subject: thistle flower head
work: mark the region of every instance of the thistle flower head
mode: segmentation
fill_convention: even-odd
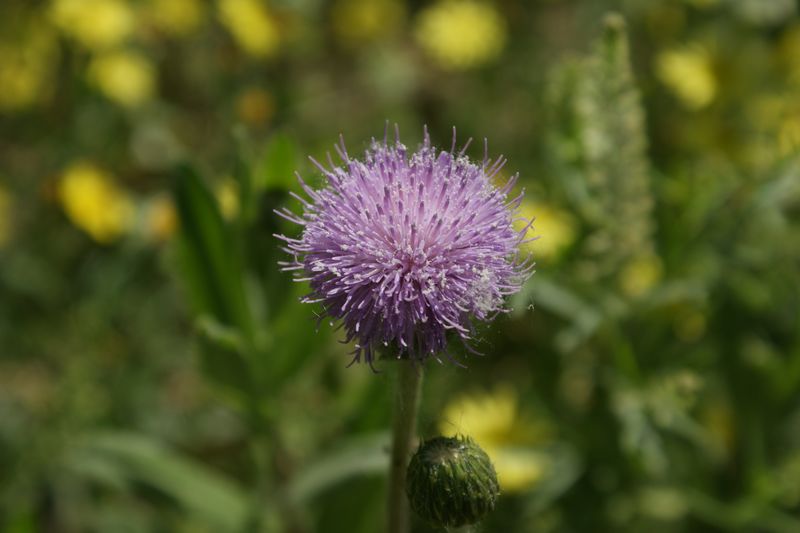
[[[284,249],[294,259],[281,263],[284,269],[303,273],[296,279],[310,282],[312,292],[303,301],[321,303],[328,316],[342,320],[349,341],[355,340],[354,362],[363,359],[371,365],[378,347],[391,347],[397,357],[420,361],[445,353],[448,331],[466,342],[472,335],[472,320],[488,320],[503,309],[503,297],[516,292],[532,270],[532,263],[517,256],[530,223],[521,231],[512,227],[523,195],[508,200],[516,175],[499,188],[491,183],[506,161],[502,158],[474,163],[463,155],[469,143],[456,154],[454,129],[452,150],[443,152],[433,147],[426,129],[422,146],[412,154],[399,140],[399,132],[394,142],[373,140],[362,161],[349,156],[342,140],[336,148],[344,164],[326,168],[312,159],[328,182],[321,190],[313,190],[298,177],[309,199],[294,195],[303,205],[303,215],[297,215],[285,208],[276,213],[304,227],[300,239],[276,235],[287,243]]]

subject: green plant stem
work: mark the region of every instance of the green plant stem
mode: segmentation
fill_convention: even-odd
[[[416,431],[416,420],[419,407],[422,375],[422,367],[406,360],[398,361],[397,377],[393,408],[393,432],[389,479],[388,522],[388,533],[407,533],[409,529],[409,515],[408,502],[405,492],[405,484],[406,472],[412,444]]]

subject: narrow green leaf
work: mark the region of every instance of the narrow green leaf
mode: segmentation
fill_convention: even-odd
[[[241,531],[248,517],[247,494],[232,481],[196,462],[181,456],[158,442],[140,434],[121,432],[103,432],[85,435],[78,440],[78,444],[69,457],[69,466],[79,471],[90,473],[116,471],[115,477],[121,477],[133,482],[147,485],[169,497],[191,516],[221,532],[236,532]],[[110,478],[106,472],[101,478],[101,482]],[[106,464],[101,470],[96,467],[101,462]],[[88,464],[95,464],[90,468],[84,468]]]
[[[319,494],[354,476],[369,474],[384,474],[388,469],[389,458],[388,454],[389,444],[389,435],[385,433],[379,433],[352,439],[306,467],[296,476],[288,490],[290,500],[300,503],[307,502]]]
[[[238,224],[243,225],[251,225],[257,213],[257,180],[254,174],[253,162],[254,160],[252,139],[245,128],[240,125],[234,128],[233,135],[236,143],[235,158],[233,176],[237,184],[238,202],[239,209],[238,214]]]
[[[287,294],[288,301],[281,308],[281,312],[276,316],[272,316],[272,330],[274,342],[270,355],[271,377],[275,384],[287,381],[303,368],[304,364],[311,358],[320,356],[320,352],[328,338],[329,328],[318,328],[317,324],[318,320],[312,307],[298,302],[298,295],[305,293],[304,289],[295,288]],[[289,279],[286,283],[293,283]],[[297,333],[304,330],[303,334]]]
[[[241,255],[231,231],[225,224],[213,195],[193,169],[182,165],[177,174],[174,190],[175,200],[181,224],[181,234],[180,247],[183,271],[199,312],[209,314],[222,324],[236,327],[248,342],[252,337],[252,327],[243,284]]]
[[[235,330],[220,323],[208,315],[204,315],[199,317],[196,323],[197,330],[208,340],[217,346],[226,350],[244,353],[245,345],[241,335]]]
[[[297,167],[297,158],[295,146],[289,137],[284,134],[277,134],[270,141],[267,146],[262,167],[262,171],[257,182],[257,187],[263,189],[269,189],[273,188],[282,189],[290,189],[295,183],[294,173]]]
[[[548,467],[543,479],[539,481],[531,491],[528,501],[528,511],[535,513],[541,512],[549,507],[573,485],[583,470],[580,459],[576,451],[568,445],[558,443],[545,447],[539,451],[546,459]]]

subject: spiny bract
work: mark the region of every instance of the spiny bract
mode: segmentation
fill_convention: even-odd
[[[354,362],[362,359],[371,364],[378,346],[392,346],[393,356],[421,361],[445,353],[448,330],[465,341],[471,337],[471,319],[487,320],[503,309],[503,297],[518,291],[534,267],[529,259],[521,259],[518,252],[532,221],[521,230],[514,228],[523,194],[507,200],[517,175],[498,188],[491,182],[506,162],[502,157],[490,162],[486,154],[481,164],[473,164],[464,154],[469,142],[456,154],[454,129],[452,151],[439,151],[432,145],[426,128],[422,145],[413,154],[400,142],[398,133],[394,142],[373,140],[362,161],[349,157],[342,139],[336,149],[344,164],[336,167],[330,159],[330,170],[311,158],[327,180],[327,186],[315,191],[297,176],[309,199],[293,194],[303,205],[303,215],[297,215],[284,207],[276,213],[304,227],[299,240],[279,235],[293,260],[280,263],[284,270],[303,272],[297,279],[310,282],[312,293],[303,302],[320,302],[329,316],[342,320],[349,341],[355,339]]]
[[[495,469],[488,455],[470,437],[440,437],[422,441],[407,467],[406,492],[412,509],[423,518],[435,525],[447,528],[458,527],[476,523],[494,509],[500,490]]]

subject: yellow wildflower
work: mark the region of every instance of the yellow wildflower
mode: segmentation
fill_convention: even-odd
[[[226,177],[220,182],[215,191],[217,200],[223,217],[229,220],[234,218],[238,215],[240,207],[238,192],[238,184],[234,178],[230,177]]]
[[[718,87],[710,55],[705,49],[699,46],[689,46],[681,48],[662,51],[656,58],[656,75],[688,109],[699,110],[711,104],[717,95]]]
[[[268,122],[274,114],[275,110],[275,103],[271,94],[266,90],[256,87],[251,87],[244,90],[238,97],[236,101],[236,111],[239,118],[243,122],[252,126],[259,126]]]
[[[56,42],[52,30],[48,30],[40,20],[27,26],[21,34],[19,39],[0,43],[0,112],[24,109],[38,103],[51,87],[50,79],[57,54]]]
[[[133,202],[127,193],[114,183],[112,176],[88,162],[77,162],[66,169],[59,183],[59,197],[66,214],[75,225],[85,231],[95,240],[101,243],[113,242],[130,228],[135,212]]]
[[[9,194],[4,188],[0,187],[0,248],[6,245],[10,239],[12,226],[11,217],[11,202]]]
[[[644,295],[648,292],[661,280],[663,272],[663,266],[659,257],[651,253],[647,253],[634,258],[624,267],[619,277],[619,284],[620,288],[625,295],[629,297],[634,298]]]
[[[532,228],[529,232],[529,236],[537,236],[537,239],[526,244],[527,251],[531,251],[536,259],[546,261],[554,259],[575,240],[575,222],[569,214],[554,207],[544,204],[540,204],[528,201],[524,201],[521,207],[521,215],[527,219],[535,219]],[[515,227],[520,230],[524,228],[525,222],[519,221],[515,223]]]
[[[257,57],[263,57],[268,56],[275,52],[279,43],[279,29],[277,23],[273,17],[267,10],[262,2],[258,0],[218,0],[219,17],[222,23],[231,34],[241,48],[247,53]]]
[[[335,33],[344,44],[355,46],[377,40],[383,37],[390,36],[401,26],[405,16],[405,6],[397,0],[338,0],[332,9],[332,24]]]
[[[125,41],[134,31],[137,18],[125,0],[54,0],[51,7],[51,17],[54,23],[68,35],[72,37],[85,46],[96,50],[115,46]]]
[[[485,2],[472,0],[442,0],[426,8],[420,13],[416,23],[415,38],[423,50],[443,68],[457,70],[480,66],[496,58],[504,47],[507,35],[506,22],[494,6]]]
[[[107,97],[124,106],[134,107],[150,99],[155,91],[155,68],[147,58],[135,52],[125,51],[115,51],[102,54],[95,58],[90,65],[89,72],[90,78]]]
[[[541,424],[534,424],[520,417],[516,391],[509,387],[500,387],[490,394],[466,396],[457,399],[445,407],[439,427],[440,432],[444,435],[451,436],[461,434],[470,436],[486,451],[494,464],[502,491],[517,492],[534,486],[546,473],[549,464],[546,456],[531,446],[548,432]]]
[[[465,396],[447,405],[443,412],[443,421],[440,427],[441,432],[448,435],[461,434],[469,435],[483,446],[482,439],[493,441],[501,440],[514,425],[517,414],[517,398],[514,390],[509,387],[503,387],[496,390],[491,394]]]
[[[200,0],[149,0],[145,13],[155,27],[166,33],[179,36],[187,35],[199,27],[203,20],[204,14],[204,7]]]

